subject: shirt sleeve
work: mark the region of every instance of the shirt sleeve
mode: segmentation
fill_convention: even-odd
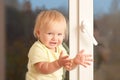
[[[47,54],[43,48],[39,46],[33,46],[30,50],[28,56],[29,59],[32,65],[33,64],[40,62],[44,62],[48,61]]]
[[[64,45],[60,45],[59,47],[61,51],[59,52],[63,51],[64,55],[64,56],[68,56],[68,54],[66,50],[63,46]]]

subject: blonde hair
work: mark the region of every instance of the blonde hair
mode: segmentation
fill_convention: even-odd
[[[46,10],[41,12],[39,13],[41,14],[38,14],[34,28],[34,32],[32,33],[34,33],[34,37],[37,38],[38,38],[37,33],[40,28],[41,30],[41,27],[49,26],[50,24],[56,22],[60,22],[61,21],[65,23],[65,29],[67,25],[65,17],[59,12],[56,10]]]

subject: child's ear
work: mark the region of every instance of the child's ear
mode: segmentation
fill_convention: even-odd
[[[39,29],[36,34],[37,36],[38,38],[40,34],[40,33]]]

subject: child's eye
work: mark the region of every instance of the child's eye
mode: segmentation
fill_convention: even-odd
[[[52,35],[52,33],[48,33],[48,35]]]
[[[62,34],[63,33],[59,33],[58,36],[61,36]]]

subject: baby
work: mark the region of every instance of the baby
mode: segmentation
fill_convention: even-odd
[[[66,50],[65,49],[62,44],[63,40],[65,37],[65,33],[67,29],[67,25],[65,17],[59,12],[56,10],[47,10],[45,11],[40,12],[37,17],[36,22],[34,29],[34,35],[37,40],[32,46],[29,51],[28,56],[29,61],[28,62],[28,72],[26,74],[26,80],[62,80],[63,70],[63,68],[67,70],[71,70],[75,68],[78,65],[84,65],[82,66],[87,67],[88,64],[89,66],[92,59],[90,54],[83,54],[84,52],[84,50],[80,51],[76,56],[75,58],[71,59],[70,60]]]

